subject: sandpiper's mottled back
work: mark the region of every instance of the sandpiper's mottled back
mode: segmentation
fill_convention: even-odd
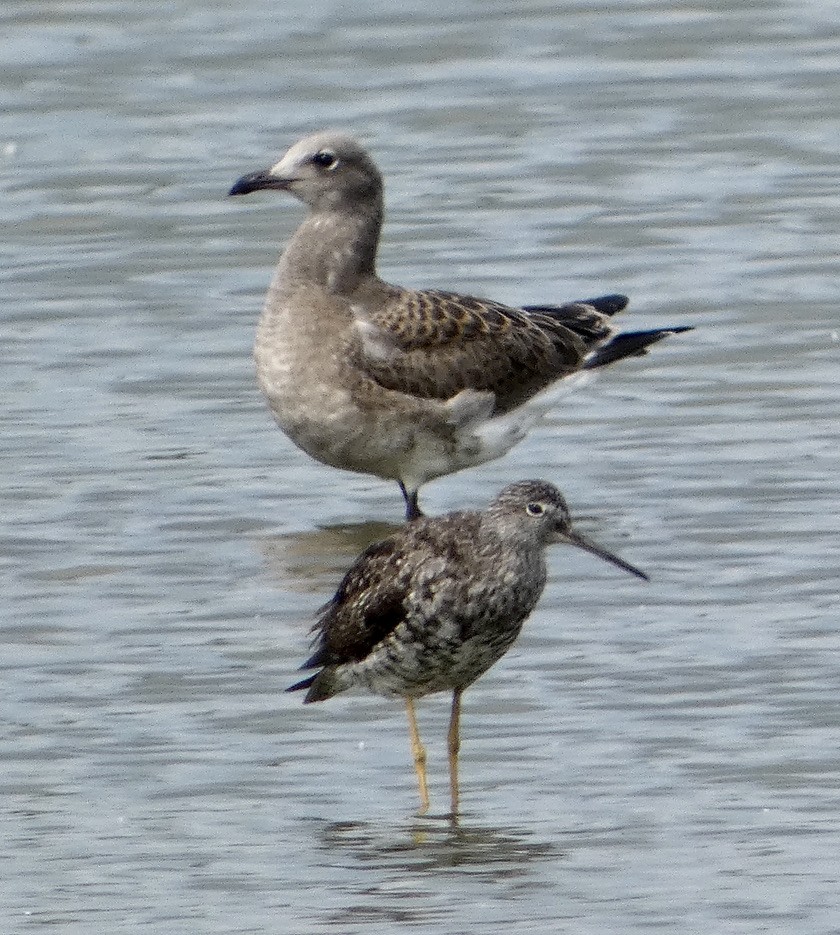
[[[306,702],[321,701],[350,688],[361,687],[378,694],[402,697],[406,702],[423,812],[428,806],[424,753],[417,729],[413,700],[437,691],[454,691],[449,735],[450,777],[453,815],[458,809],[457,760],[461,693],[509,650],[543,591],[546,579],[545,548],[553,542],[566,542],[585,549],[644,579],[645,574],[573,530],[567,505],[557,488],[545,481],[522,481],[506,487],[484,511],[461,511],[434,518],[418,518],[388,538],[369,547],[351,567],[317,621],[317,649],[303,667],[321,670],[288,689],[307,689]]]
[[[258,379],[277,422],[295,444],[315,458],[336,467],[397,480],[404,495],[408,517],[420,515],[417,493],[424,482],[501,456],[523,438],[550,404],[546,389],[559,380],[628,356],[644,353],[647,346],[686,327],[671,327],[616,335],[609,318],[628,304],[625,296],[615,295],[561,305],[510,307],[491,301],[444,291],[406,289],[383,282],[376,274],[376,257],[383,216],[383,182],[375,163],[356,139],[330,131],[301,139],[273,168],[243,176],[229,192],[238,196],[262,189],[287,190],[311,209],[283,253],[268,293],[258,329],[255,350]]]

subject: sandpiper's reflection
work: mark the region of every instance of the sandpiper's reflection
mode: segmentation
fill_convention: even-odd
[[[490,880],[501,880],[526,874],[529,863],[561,858],[565,852],[555,844],[546,840],[535,830],[527,827],[501,826],[474,823],[468,814],[462,814],[459,821],[453,822],[448,816],[416,818],[399,827],[365,822],[325,822],[319,829],[320,846],[330,855],[342,851],[367,866],[389,867],[395,871],[402,861],[405,871],[448,871],[454,868],[465,868],[473,878],[477,876]]]

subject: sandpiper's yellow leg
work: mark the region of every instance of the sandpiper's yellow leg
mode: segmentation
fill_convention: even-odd
[[[405,698],[408,718],[412,754],[420,791],[421,805],[418,814],[423,815],[429,810],[429,800],[426,771],[426,752],[420,738],[417,722],[414,701],[410,698]]]
[[[449,762],[451,803],[452,817],[457,817],[459,809],[459,794],[458,757],[460,746],[460,732],[459,728],[460,716],[460,706],[462,690],[455,689],[453,695],[450,722],[447,739]]]

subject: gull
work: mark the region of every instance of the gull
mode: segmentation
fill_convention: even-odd
[[[617,334],[609,319],[629,301],[619,294],[558,305],[509,306],[486,299],[437,290],[417,290],[389,284],[376,275],[376,257],[383,217],[383,179],[375,163],[357,139],[329,130],[300,139],[273,167],[243,176],[230,189],[231,196],[266,190],[288,192],[310,208],[280,257],[259,320],[254,350],[258,382],[281,429],[299,448],[326,465],[398,481],[409,520],[422,515],[417,493],[424,482],[501,457],[526,436],[533,425],[554,404],[553,385],[625,357],[643,354],[648,346],[688,327],[678,326]]]

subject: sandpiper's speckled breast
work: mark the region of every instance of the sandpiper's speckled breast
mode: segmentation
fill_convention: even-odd
[[[546,570],[542,555],[533,548],[521,549],[514,543],[500,542],[497,549],[484,553],[474,565],[452,570],[446,586],[446,594],[433,594],[418,613],[409,616],[364,660],[347,666],[344,678],[348,685],[358,685],[376,694],[417,697],[440,691],[466,688],[503,656],[517,639],[524,621],[536,606],[545,584]]]

